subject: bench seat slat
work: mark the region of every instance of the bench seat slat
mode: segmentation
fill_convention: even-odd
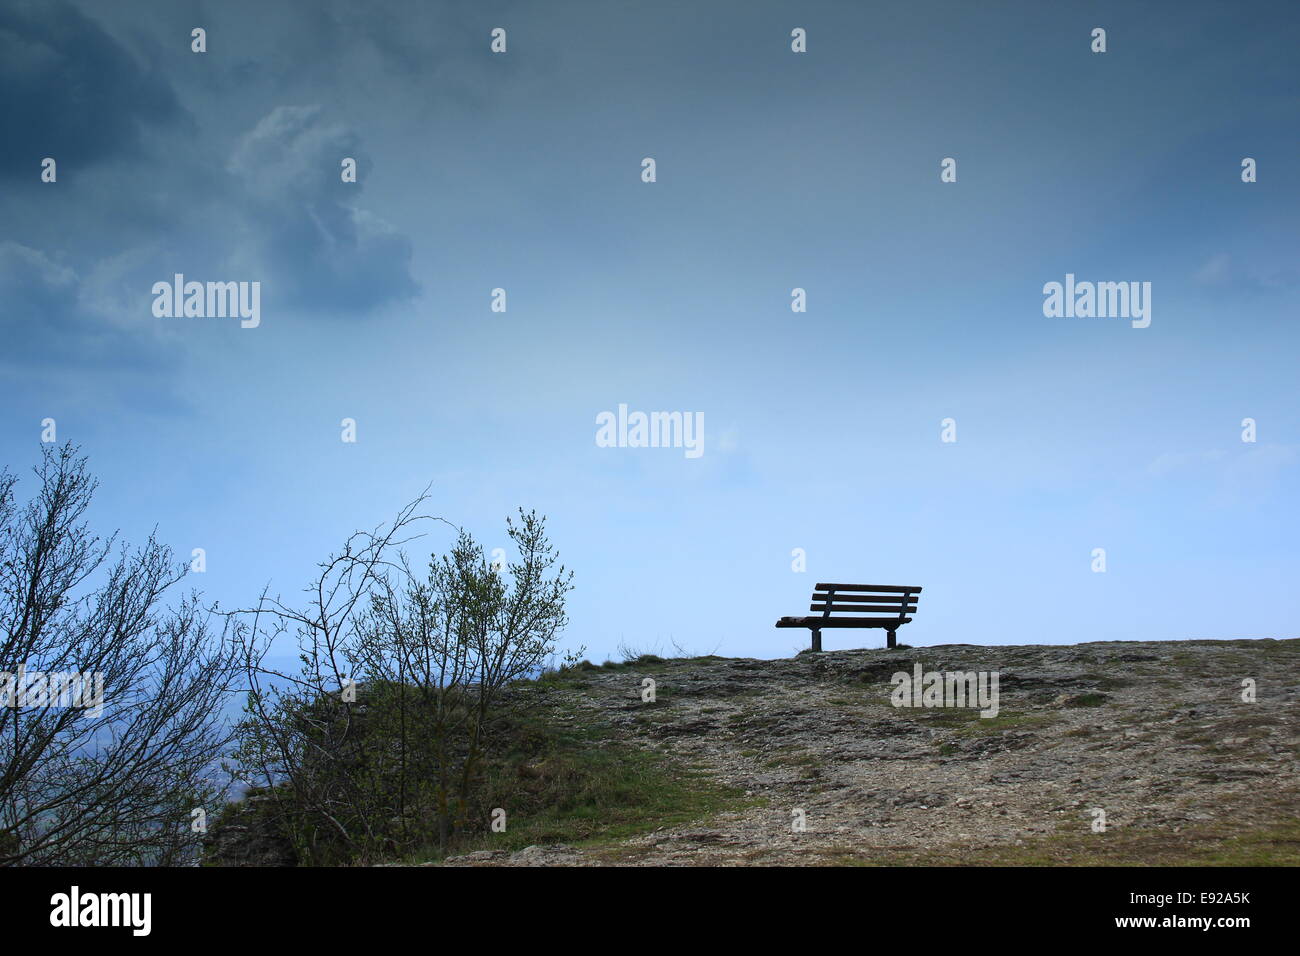
[[[779,628],[791,628],[795,627],[819,629],[826,628],[871,628],[878,627],[888,629],[894,629],[902,623],[910,622],[912,618],[906,617],[901,620],[897,617],[883,618],[862,618],[854,619],[810,617],[794,618],[782,618],[775,626]]]
[[[818,583],[815,587],[815,591],[828,591],[833,590],[838,591],[861,592],[901,593],[918,593],[922,591],[922,587],[888,586]]]
[[[830,600],[836,603],[892,604],[897,605],[905,600],[909,603],[914,603],[919,599],[915,596],[898,594],[863,595],[865,594],[827,593],[815,592],[811,598],[815,601],[825,601]]]
[[[844,605],[836,603],[828,606],[826,602],[815,603],[810,604],[809,610],[821,612],[829,610],[832,614],[839,613],[869,613],[892,612],[896,615],[905,609],[907,613],[914,613],[917,609],[916,605],[903,605],[899,604],[887,605]]]

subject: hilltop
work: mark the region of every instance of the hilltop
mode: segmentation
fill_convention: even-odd
[[[665,660],[649,655],[622,664],[582,665],[515,688],[516,703],[580,742],[564,758],[564,773],[578,781],[583,753],[617,764],[636,793],[623,802],[603,791],[548,814],[545,824],[516,813],[505,834],[485,835],[480,849],[443,860],[444,865],[1159,864],[1300,864],[1300,765],[1300,640],[1195,641],[989,647],[962,645],[807,653],[785,660],[702,658]],[[920,663],[925,671],[998,671],[1001,706],[996,717],[982,718],[975,709],[892,707],[890,676]],[[553,756],[519,763],[513,772],[563,790]],[[1256,703],[1241,700],[1245,678],[1256,681]],[[644,678],[655,681],[656,701],[642,702]],[[803,810],[806,832],[791,832],[795,810]],[[1106,832],[1092,830],[1097,808],[1105,810]]]

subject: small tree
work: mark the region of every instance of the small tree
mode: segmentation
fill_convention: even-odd
[[[519,560],[499,570],[489,565],[482,547],[461,529],[449,554],[432,559],[422,579],[400,550],[402,532],[419,520],[423,495],[386,528],[352,536],[341,553],[324,562],[303,610],[265,599],[252,614],[268,624],[249,629],[248,662],[252,687],[248,718],[241,727],[241,772],[270,788],[282,824],[311,863],[332,859],[338,846],[351,858],[414,849],[434,839],[445,850],[466,822],[473,792],[488,744],[487,731],[506,684],[539,671],[567,620],[564,607],[571,580],[545,535],[545,520],[532,511],[506,523]],[[302,668],[294,676],[261,667],[266,648],[290,627],[297,633]],[[340,690],[355,685],[355,698]]]
[[[225,629],[214,635],[196,595],[183,598],[173,611],[159,609],[160,599],[186,572],[153,537],[133,552],[91,535],[82,521],[97,486],[75,448],[67,444],[58,450],[44,448],[37,495],[23,506],[14,501],[15,475],[0,472],[0,679],[6,681],[0,707],[0,864],[80,865],[175,864],[193,860],[199,847],[190,830],[193,809],[212,809],[220,796],[210,772],[230,738],[221,721],[221,707],[238,669]]]
[[[369,680],[401,688],[398,706],[402,721],[403,754],[407,753],[405,726],[408,688],[413,688],[422,718],[421,732],[431,757],[438,844],[445,851],[455,830],[466,826],[471,792],[483,761],[488,726],[503,689],[511,682],[537,673],[555,649],[555,639],[567,622],[565,600],[573,581],[545,534],[545,518],[520,509],[518,524],[507,518],[507,532],[519,559],[499,569],[489,565],[481,545],[462,529],[451,552],[430,562],[427,578],[420,582],[404,565],[399,587],[390,579],[374,598],[359,656]]]

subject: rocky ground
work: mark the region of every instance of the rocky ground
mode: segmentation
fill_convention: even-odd
[[[1300,641],[1257,640],[987,647],[965,645],[829,652],[781,660],[698,658],[589,671],[544,690],[559,719],[602,721],[616,737],[653,749],[735,788],[734,810],[613,843],[578,846],[534,846],[515,853],[487,850],[448,859],[445,865],[788,865],[858,863],[1300,863],[1300,748]],[[891,676],[918,663],[927,671],[998,671],[999,716],[983,719],[974,709],[893,707]],[[642,681],[655,680],[656,701],[642,702]],[[1243,679],[1254,680],[1256,702],[1243,702]],[[1105,832],[1095,832],[1096,810],[1105,812]],[[794,828],[801,811],[806,830]]]

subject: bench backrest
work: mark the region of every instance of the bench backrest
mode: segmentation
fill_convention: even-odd
[[[894,617],[899,620],[916,611],[921,587],[820,583],[815,586],[810,611],[821,612],[824,617],[851,615],[865,621],[887,620]]]

